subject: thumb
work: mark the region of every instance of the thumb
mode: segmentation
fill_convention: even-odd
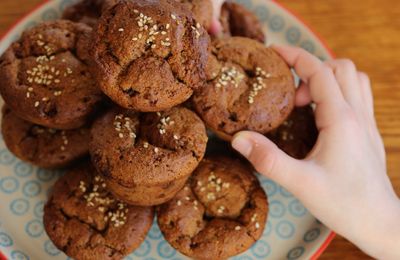
[[[310,172],[306,170],[309,168],[307,163],[303,161],[297,160],[289,156],[281,150],[272,142],[264,136],[258,133],[245,131],[237,134],[234,136],[232,143],[233,148],[239,152],[250,161],[259,173],[269,178],[285,187],[286,189],[295,194],[303,185],[298,184],[303,183],[310,178]]]

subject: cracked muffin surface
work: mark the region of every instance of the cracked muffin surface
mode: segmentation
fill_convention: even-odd
[[[277,146],[289,155],[297,159],[304,159],[310,152],[316,143],[318,136],[318,131],[315,120],[313,108],[310,106],[303,107],[296,107],[291,114],[287,120],[280,126],[275,130],[267,134],[267,137],[271,139]]]
[[[71,21],[84,23],[92,27],[95,26],[103,11],[104,11],[116,4],[118,0],[82,0],[77,3],[70,6],[65,9],[62,15],[62,19],[72,20]]]
[[[175,0],[177,1],[183,5],[189,10],[193,13],[193,15],[197,22],[199,22],[204,28],[209,29],[211,25],[213,16],[213,8],[212,1],[210,0]]]
[[[249,166],[236,160],[225,157],[211,157],[203,160],[195,171],[182,190],[170,201],[158,207],[157,212],[157,218],[159,226],[166,240],[176,249],[187,256],[197,259],[225,259],[245,251],[261,237],[266,223],[268,212],[268,204],[266,195]]]
[[[79,166],[71,170],[58,180],[49,199],[44,208],[44,227],[49,237],[56,247],[71,257],[78,260],[101,259],[122,259],[129,254],[143,242],[153,222],[154,212],[153,207],[143,207],[128,205],[114,198],[107,190],[107,186],[103,179],[96,173],[94,168],[88,163]]]
[[[22,160],[44,168],[58,168],[65,167],[88,154],[88,139],[90,135],[90,130],[88,126],[72,130],[58,130],[44,127],[31,123],[20,118],[8,108],[3,106],[2,125],[2,133],[4,141],[8,149],[15,155]]]
[[[111,110],[95,121],[92,127],[89,148],[93,163],[104,178],[111,192],[120,199],[135,205],[155,205],[163,203],[173,197],[183,186],[189,176],[203,158],[208,140],[204,124],[194,112],[182,107],[176,107],[163,112],[141,114],[131,111],[118,108]]]
[[[28,121],[51,128],[64,129],[72,129],[81,127],[94,112],[104,97],[88,70],[88,61],[87,46],[91,31],[89,26],[64,20],[57,21],[46,22],[25,31],[20,39],[11,45],[0,59],[0,92],[6,104],[20,117]]]
[[[221,9],[220,21],[222,26],[222,34],[227,37],[234,36],[244,37],[253,39],[258,41],[262,43],[266,43],[266,37],[263,31],[261,23],[257,16],[252,12],[245,7],[237,3],[231,2],[225,2]]]
[[[93,43],[91,55],[93,63],[93,72],[103,92],[122,107],[144,112],[152,112],[165,110],[180,104],[189,99],[195,89],[203,86],[205,79],[205,67],[207,60],[209,36],[200,24],[195,21],[190,11],[175,0],[164,0],[150,1],[142,0],[134,1],[122,0],[104,13],[100,19],[94,31]]]
[[[289,67],[275,51],[254,40],[240,37],[227,38],[215,40],[212,49],[212,54],[209,59],[207,67],[208,80],[206,86],[196,91],[192,99],[193,105],[196,111],[201,117],[209,128],[215,132],[219,137],[225,140],[230,140],[235,133],[245,130],[255,131],[265,134],[281,125],[294,108],[295,87],[294,78]]]

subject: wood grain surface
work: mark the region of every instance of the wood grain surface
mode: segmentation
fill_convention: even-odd
[[[388,173],[398,194],[400,194],[400,17],[400,0],[326,0],[322,1],[308,0],[295,1],[291,0],[281,0],[279,1],[299,16],[319,34],[338,57],[349,58],[353,60],[361,71],[368,73],[372,80],[375,99],[375,111],[379,127],[384,139],[387,153]],[[4,33],[12,24],[42,1],[38,0],[0,0],[0,36]],[[320,259],[367,259],[369,258],[349,242],[342,238],[337,236]]]

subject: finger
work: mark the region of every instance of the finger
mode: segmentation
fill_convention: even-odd
[[[213,35],[217,35],[221,33],[222,31],[222,26],[220,22],[218,21],[220,20],[213,20],[213,21],[210,28],[209,27],[209,32]]]
[[[307,84],[310,90],[310,95],[313,102],[316,103],[319,117],[317,118],[317,125],[319,129],[323,128],[342,119],[343,111],[348,108],[332,70],[317,58],[304,50],[299,48],[292,47],[272,46],[292,68],[293,67],[298,75],[306,85]]]
[[[296,96],[295,105],[298,107],[302,107],[311,103],[312,101],[310,93],[310,89],[309,89],[308,85],[303,82],[301,82],[299,87],[296,92]]]
[[[219,20],[220,19],[221,9],[224,1],[222,0],[214,0],[212,1],[213,5],[213,20],[210,28],[209,29],[210,33],[214,35],[218,35],[222,30],[222,26]]]
[[[325,62],[329,67],[331,67],[345,99],[354,109],[360,112],[363,111],[363,100],[357,72],[356,67],[351,60],[343,59],[336,60],[332,60]]]
[[[362,72],[358,72],[358,78],[360,85],[362,96],[365,104],[365,108],[371,118],[374,118],[374,104],[372,90],[370,80],[367,74],[366,74]]]
[[[312,178],[312,173],[308,171],[308,163],[304,161],[300,161],[290,157],[281,150],[273,143],[264,136],[254,132],[241,132],[235,136],[232,142],[232,146],[250,161],[259,173],[277,182],[294,194],[298,194],[303,186],[298,183],[303,183]]]

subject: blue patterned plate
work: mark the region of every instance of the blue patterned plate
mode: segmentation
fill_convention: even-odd
[[[56,249],[44,231],[42,220],[43,208],[48,192],[60,173],[37,168],[22,162],[16,158],[9,152],[0,137],[0,252],[10,259],[67,259],[66,255]],[[233,260],[262,259],[316,259],[328,245],[334,235],[330,230],[315,219],[299,201],[283,188],[270,180],[260,177],[261,182],[268,194],[270,205],[269,219],[263,236],[251,249],[239,256],[234,257]],[[242,4],[254,11],[260,19],[268,36],[268,43],[287,44],[300,46],[324,60],[330,56],[329,51],[313,32],[292,14],[274,1],[262,0],[236,0]],[[0,45],[0,54],[12,43],[16,40],[24,29],[31,27],[42,21],[53,20],[59,17],[64,8],[74,2],[74,0],[55,0],[46,2],[37,8],[15,25],[2,39]],[[170,259],[177,260],[186,258],[174,250],[164,239],[156,223],[155,223],[143,244],[131,255],[126,259],[142,259],[146,260],[163,259]]]

